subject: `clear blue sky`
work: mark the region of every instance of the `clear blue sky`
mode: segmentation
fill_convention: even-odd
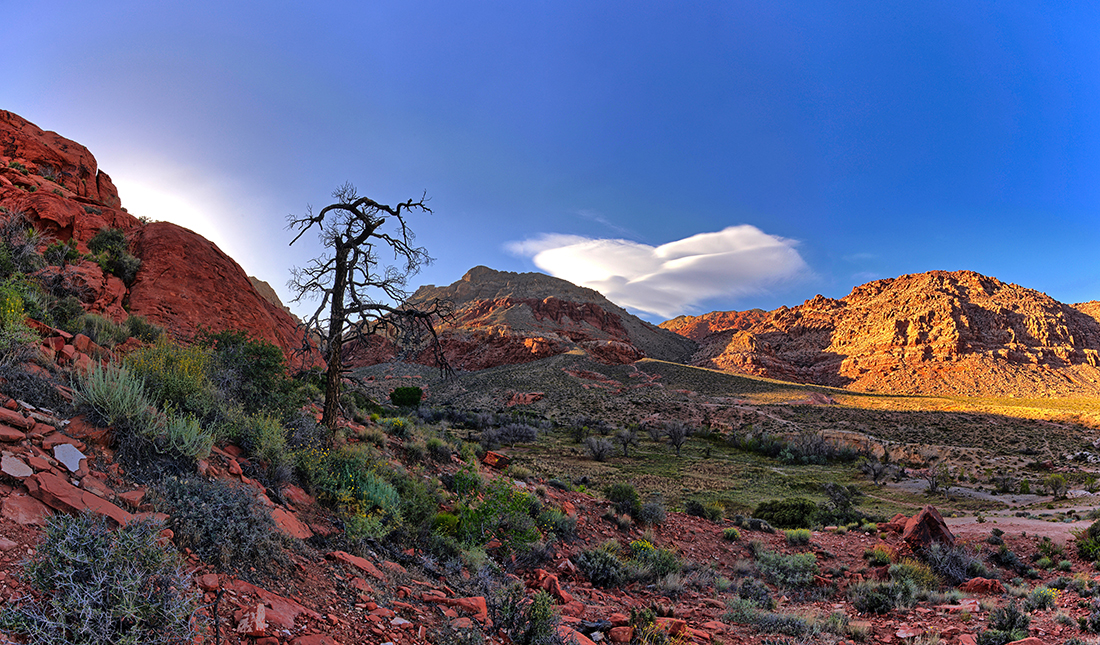
[[[866,280],[934,269],[971,269],[1046,292],[1065,303],[1100,299],[1100,8],[1093,3],[949,2],[346,2],[103,2],[22,2],[5,8],[0,30],[0,106],[86,145],[119,186],[123,202],[134,214],[177,221],[206,235],[285,296],[289,267],[309,259],[317,248],[287,248],[286,215],[327,204],[331,190],[347,180],[375,199],[391,203],[427,193],[436,214],[412,224],[436,261],[416,283],[448,284],[477,264],[513,271],[544,270],[595,286],[654,321],[679,313],[797,304],[819,292],[837,298]]]

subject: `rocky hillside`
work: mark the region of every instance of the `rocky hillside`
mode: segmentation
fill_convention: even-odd
[[[782,307],[771,312],[716,312],[696,317],[679,317],[660,326],[700,342],[700,348],[690,361],[695,365],[798,382],[847,387],[855,390],[905,393],[1032,396],[1100,394],[1100,304],[1063,305],[1043,293],[968,271],[934,271],[871,282],[855,288],[847,297],[837,300],[819,296],[793,308]]]
[[[594,290],[578,287],[566,281],[541,274],[504,272],[479,266],[470,270],[458,281],[446,287],[422,286],[410,299],[414,303],[438,299],[453,302],[455,309],[454,319],[439,328],[448,359],[454,368],[470,371],[503,365],[524,363],[579,350],[602,364],[624,364],[646,357],[681,362],[686,361],[695,349],[695,343],[643,321],[615,305]],[[354,353],[356,366],[364,366],[388,360],[394,355],[392,347],[377,345],[369,352],[360,349]]]
[[[48,268],[65,290],[80,297],[86,309],[119,322],[130,313],[143,316],[179,337],[188,338],[202,325],[213,330],[241,329],[290,351],[301,346],[292,316],[260,295],[242,268],[212,243],[192,231],[167,222],[146,223],[127,213],[109,176],[98,168],[95,158],[84,146],[52,132],[46,132],[16,114],[0,110],[0,206],[11,213],[21,213],[44,234],[59,241],[75,240],[77,249],[86,254],[88,241],[104,227],[124,231],[132,254],[142,261],[131,285],[102,270],[96,262],[85,259],[60,268]]]

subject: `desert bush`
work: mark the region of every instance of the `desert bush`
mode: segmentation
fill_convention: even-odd
[[[88,247],[104,272],[108,272],[118,277],[128,286],[132,284],[141,265],[141,260],[130,254],[124,232],[118,229],[103,228],[88,242]]]
[[[64,266],[69,263],[73,262],[80,258],[80,254],[77,249],[75,239],[70,238],[66,243],[58,240],[49,244],[42,256],[45,264],[53,266]]]
[[[523,423],[509,423],[497,428],[488,428],[482,431],[481,444],[487,450],[493,449],[504,444],[513,446],[517,443],[529,443],[537,440],[538,432],[537,428]]]
[[[849,595],[855,608],[863,613],[885,614],[896,608],[909,608],[915,604],[917,588],[911,580],[899,580],[888,582],[867,581],[854,584],[849,589]]]
[[[814,576],[818,574],[818,568],[816,562],[816,556],[812,553],[805,553],[786,555],[764,550],[756,553],[756,565],[767,580],[778,587],[786,589],[798,589],[812,586]]]
[[[683,567],[683,562],[673,550],[657,547],[649,541],[644,539],[632,541],[629,546],[630,558],[632,562],[640,566],[642,570],[638,578],[647,579],[659,578],[680,572]]]
[[[181,569],[178,555],[172,547],[159,541],[160,525],[146,521],[136,521],[112,531],[103,518],[57,514],[48,520],[43,541],[26,567],[23,577],[39,594],[38,598],[6,609],[0,618],[0,627],[26,635],[28,643],[47,645],[78,644],[100,645],[133,644],[182,645],[191,643],[195,635],[192,630],[191,618],[197,607],[197,599]]]
[[[429,457],[434,461],[439,462],[449,462],[451,458],[452,452],[450,445],[442,439],[438,437],[431,437],[425,442]]]
[[[152,343],[158,340],[164,333],[164,329],[156,324],[152,323],[142,316],[129,315],[124,324],[126,330],[129,336],[137,339],[143,342]]]
[[[996,577],[993,573],[987,570],[983,563],[970,552],[965,546],[959,545],[948,547],[938,542],[932,544],[923,554],[923,558],[935,574],[948,583],[953,586],[960,584],[974,577]]]
[[[1049,492],[1053,495],[1055,499],[1060,499],[1065,496],[1068,486],[1065,476],[1058,473],[1054,473],[1045,478],[1043,483]]]
[[[167,477],[157,485],[153,499],[155,508],[170,515],[169,525],[174,535],[173,539],[179,547],[191,549],[206,562],[212,564],[220,570],[231,571],[247,576],[253,568],[271,573],[277,564],[287,562],[282,537],[266,507],[261,504],[250,487],[230,484],[219,480],[210,482],[202,480]]]
[[[61,325],[64,330],[74,334],[84,334],[101,347],[110,348],[125,341],[129,336],[129,331],[124,327],[102,316],[92,313],[82,313],[69,319],[67,323]]]
[[[11,398],[27,402],[37,407],[60,412],[69,417],[69,403],[58,389],[57,384],[49,374],[33,368],[28,368],[27,364],[21,363],[13,363],[5,364],[0,360],[0,392]]]
[[[1100,519],[1083,531],[1075,532],[1076,543],[1079,556],[1084,560],[1089,561],[1097,561],[1100,557]]]
[[[541,506],[536,496],[514,489],[506,480],[496,480],[485,489],[482,500],[479,504],[464,506],[460,514],[459,539],[463,544],[481,546],[496,538],[503,553],[525,552],[540,536],[535,520],[541,511]]]
[[[622,482],[609,485],[605,490],[608,500],[612,502],[618,513],[623,514],[628,514],[633,517],[638,515],[641,509],[641,503],[637,492],[634,486],[629,483]]]
[[[1055,606],[1059,590],[1047,587],[1037,587],[1028,594],[1024,606],[1027,611],[1032,611],[1049,609]]]
[[[868,559],[869,563],[875,566],[882,566],[891,564],[897,551],[888,545],[880,543],[873,546],[864,553],[864,557]]]
[[[685,512],[689,515],[700,517],[707,519],[713,522],[720,522],[724,514],[724,509],[718,502],[703,503],[696,500],[687,500],[685,503]]]
[[[940,587],[940,581],[929,565],[910,558],[905,558],[900,562],[892,565],[889,570],[890,579],[897,582],[910,581],[921,591],[931,591]]]
[[[674,449],[677,457],[680,457],[682,447],[692,435],[694,433],[694,429],[684,423],[677,421],[671,421],[664,424],[663,433],[665,439],[668,445]]]
[[[802,432],[787,440],[778,456],[781,461],[791,464],[824,464],[834,461],[852,461],[860,455],[857,451],[849,447],[840,445],[836,442],[827,440],[820,432]]]
[[[1005,645],[1010,642],[1023,639],[1028,637],[1028,627],[1030,623],[1030,616],[1021,611],[1015,600],[1006,605],[993,610],[989,617],[989,628],[981,633],[978,638],[979,645]]]
[[[813,519],[817,511],[817,504],[805,498],[789,498],[782,500],[765,501],[758,505],[754,513],[754,517],[763,520],[776,527],[783,528],[811,528]]]
[[[8,355],[20,347],[36,341],[38,337],[25,323],[27,314],[24,308],[24,297],[14,286],[7,282],[0,285],[0,355]]]
[[[663,524],[666,518],[666,511],[663,501],[658,497],[651,497],[651,499],[641,505],[639,512],[636,518],[642,524],[653,526]]]
[[[246,414],[264,413],[285,420],[301,407],[304,397],[294,380],[289,377],[283,350],[266,340],[253,338],[243,331],[227,330],[215,333],[202,330],[196,340],[197,344],[211,352],[208,376],[223,397],[238,402]]]
[[[585,441],[585,445],[591,457],[597,461],[602,462],[606,461],[614,452],[614,447],[612,443],[606,439],[595,437],[588,437]]]
[[[354,537],[380,537],[396,527],[400,521],[400,497],[393,485],[378,473],[376,459],[367,447],[360,444],[331,450],[323,449],[313,449],[298,452],[298,468],[316,493],[319,499],[335,508],[344,516],[347,532]]]
[[[810,620],[803,616],[791,613],[784,613],[766,612],[759,615],[756,620],[756,628],[762,633],[779,633],[790,636],[799,637],[809,634],[813,631],[813,626]]]
[[[809,529],[791,529],[784,531],[787,543],[790,545],[807,545],[810,543],[812,535]]]
[[[576,537],[577,518],[569,516],[557,509],[550,508],[540,512],[536,522],[539,529],[545,533],[550,533],[564,541],[569,541]]]
[[[198,345],[185,346],[169,340],[163,340],[155,345],[138,349],[128,354],[122,362],[134,376],[142,379],[149,397],[157,406],[169,406],[178,411],[205,417],[213,411],[217,404],[214,386],[209,377],[209,372],[212,362],[211,350]]]
[[[598,548],[581,551],[572,559],[594,586],[605,588],[618,586],[624,583],[627,578],[626,566],[616,553],[618,545],[612,542],[603,545]]]
[[[84,376],[80,383],[74,389],[74,404],[88,415],[91,421],[99,426],[125,429],[138,426],[152,403],[146,394],[143,380],[125,367],[94,365]]]
[[[734,527],[729,527],[723,530],[723,538],[728,541],[739,541],[741,537],[740,533],[738,529]]]
[[[0,214],[5,218],[0,224],[0,279],[5,279],[17,274],[32,274],[44,265],[44,261],[37,249],[41,243],[41,235],[30,223],[22,211],[4,208]]]
[[[423,390],[418,387],[407,387],[397,387],[390,394],[390,399],[392,404],[398,407],[415,407],[419,405],[423,396]]]

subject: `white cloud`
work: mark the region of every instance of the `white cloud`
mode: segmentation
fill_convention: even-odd
[[[809,268],[796,250],[794,241],[767,234],[750,225],[731,226],[719,232],[703,233],[655,247],[621,239],[594,239],[571,235],[549,234],[505,246],[513,254],[531,257],[539,268],[554,276],[598,291],[621,306],[666,317],[682,314],[701,301],[718,297],[733,298],[763,291],[770,286],[808,274]]]

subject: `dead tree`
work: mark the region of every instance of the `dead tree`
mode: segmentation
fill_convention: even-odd
[[[372,336],[385,336],[401,347],[420,349],[428,345],[436,363],[444,373],[451,374],[433,323],[449,314],[448,303],[437,301],[412,305],[408,303],[407,280],[433,261],[425,249],[414,245],[415,236],[405,221],[409,213],[431,213],[423,198],[389,206],[359,195],[352,184],[345,184],[332,193],[336,201],[314,214],[311,207],[303,217],[288,216],[288,229],[299,231],[290,244],[294,245],[308,230],[315,229],[326,251],[303,268],[294,268],[289,286],[295,294],[294,302],[320,297],[320,304],[314,313],[303,321],[305,352],[311,341],[316,341],[326,366],[323,424],[332,427],[338,415],[344,345],[351,342],[367,343]],[[393,263],[383,263],[381,253],[393,253]]]

